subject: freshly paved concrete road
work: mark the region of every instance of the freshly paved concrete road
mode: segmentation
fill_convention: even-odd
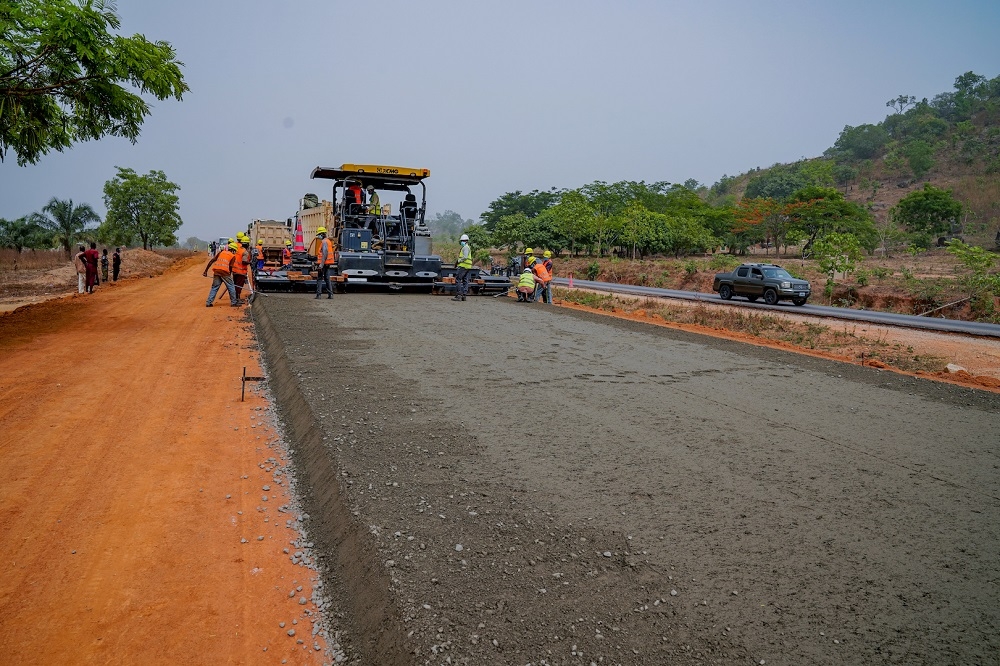
[[[362,537],[352,542],[382,568],[391,597],[385,617],[398,617],[399,654],[450,656],[454,663],[590,663],[721,663],[726,664],[999,663],[1000,640],[1000,395],[622,320],[507,299],[475,298],[461,304],[444,297],[353,293],[329,301],[294,295],[270,295],[253,305],[266,311],[288,365],[284,375],[299,386],[323,446],[297,448],[300,465],[331,465],[329,476],[314,483],[311,532],[324,547],[343,548],[344,539],[324,538],[323,489],[337,484]]]

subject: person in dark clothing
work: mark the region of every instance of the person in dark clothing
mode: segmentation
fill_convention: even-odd
[[[121,259],[120,248],[116,247],[112,259],[112,271],[113,281],[117,281],[119,276],[121,264]]]
[[[108,252],[107,248],[103,248],[102,253],[100,260],[102,279],[104,282],[108,282],[109,268],[109,261]]]

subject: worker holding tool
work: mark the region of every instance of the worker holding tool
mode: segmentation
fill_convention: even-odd
[[[468,290],[471,269],[473,264],[471,254],[471,249],[469,245],[469,236],[463,233],[460,238],[460,250],[458,259],[456,263],[456,296],[451,300],[460,301],[465,301]]]
[[[225,284],[231,300],[231,306],[238,306],[240,302],[237,297],[232,275],[233,266],[236,256],[237,244],[233,242],[225,246],[210,259],[203,272],[203,276],[207,277],[209,268],[213,270],[213,281],[205,307],[213,307],[213,302],[221,284]]]
[[[317,237],[320,241],[319,251],[317,255],[318,269],[316,292],[315,298],[319,299],[325,287],[328,294],[327,298],[332,300],[333,292],[330,277],[330,273],[336,260],[334,241],[327,237],[327,231],[325,227],[319,227],[317,230]]]

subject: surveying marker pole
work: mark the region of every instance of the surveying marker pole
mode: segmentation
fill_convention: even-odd
[[[246,368],[244,365],[243,369],[241,381],[241,402],[243,402],[245,398],[245,386],[246,382],[251,381],[265,381],[267,377],[259,376],[246,376]]]

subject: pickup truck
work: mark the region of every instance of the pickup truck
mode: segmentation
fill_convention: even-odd
[[[782,300],[790,300],[797,306],[804,305],[811,294],[810,284],[806,281],[792,276],[780,266],[772,264],[750,263],[741,265],[731,272],[715,274],[712,290],[719,293],[722,300],[729,300],[735,295],[744,297],[753,302],[762,297],[767,304],[773,305]]]

